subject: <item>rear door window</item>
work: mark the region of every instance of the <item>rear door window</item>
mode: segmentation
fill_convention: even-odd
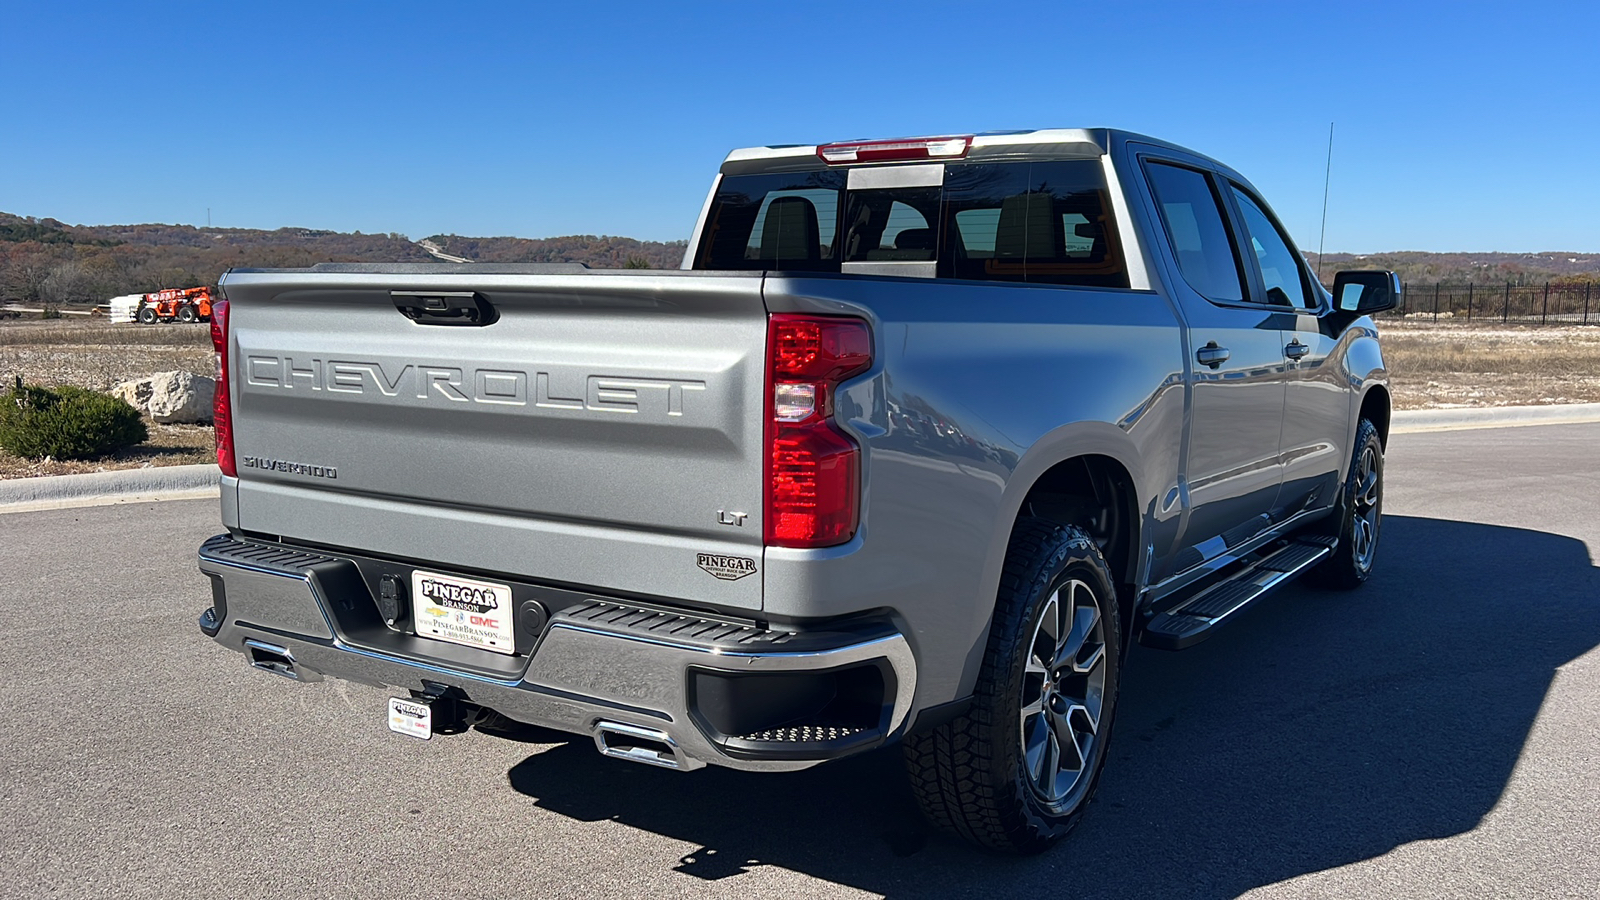
[[[1201,295],[1213,301],[1240,302],[1245,298],[1245,281],[1226,223],[1221,203],[1205,174],[1197,170],[1152,161],[1146,168],[1151,186],[1161,211],[1166,233],[1184,280]]]

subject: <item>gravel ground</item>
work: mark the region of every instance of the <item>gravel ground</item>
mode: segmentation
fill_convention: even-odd
[[[17,319],[0,320],[0,384],[10,385],[18,375],[27,382],[52,386],[68,384],[107,391],[117,383],[161,371],[187,371],[211,377],[215,368],[214,355],[207,325],[159,325],[111,324],[103,320],[78,318],[57,320]]]
[[[1391,368],[1396,409],[1542,405],[1600,402],[1600,326],[1504,326],[1493,324],[1419,323],[1386,319],[1379,324],[1386,361]]]

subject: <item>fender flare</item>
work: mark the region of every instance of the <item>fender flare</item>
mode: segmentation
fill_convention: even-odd
[[[1082,456],[1103,456],[1115,461],[1125,469],[1133,482],[1137,503],[1135,526],[1142,534],[1145,516],[1154,495],[1135,443],[1119,427],[1108,423],[1088,421],[1063,425],[1043,435],[1029,447],[1007,479],[998,510],[995,529],[984,559],[981,582],[985,599],[981,606],[983,625],[963,665],[959,696],[969,696],[975,684],[992,624],[994,603],[1012,532],[1024,499],[1043,475],[1062,462]]]

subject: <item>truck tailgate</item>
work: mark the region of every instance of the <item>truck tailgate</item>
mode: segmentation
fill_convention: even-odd
[[[763,395],[766,322],[759,276],[653,273],[522,274],[475,266],[421,275],[397,266],[354,271],[232,271],[222,281],[229,303],[238,526],[248,531],[450,567],[748,608],[761,606],[760,578],[717,578],[696,565],[699,553],[759,560],[761,545]],[[430,297],[466,297],[489,304],[492,325],[454,326],[414,322],[396,304],[431,304]],[[741,525],[718,524],[742,512]]]

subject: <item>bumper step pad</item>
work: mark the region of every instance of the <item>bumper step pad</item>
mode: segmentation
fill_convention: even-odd
[[[741,736],[739,740],[757,743],[821,743],[851,738],[868,731],[864,727],[842,724],[836,725],[790,725]]]
[[[677,611],[652,609],[642,605],[606,600],[592,600],[575,608],[563,611],[553,620],[568,625],[640,639],[654,640],[724,654],[787,653],[802,654],[870,640],[895,634],[893,627],[879,620],[871,620],[836,629],[797,631],[764,628],[734,620]]]

